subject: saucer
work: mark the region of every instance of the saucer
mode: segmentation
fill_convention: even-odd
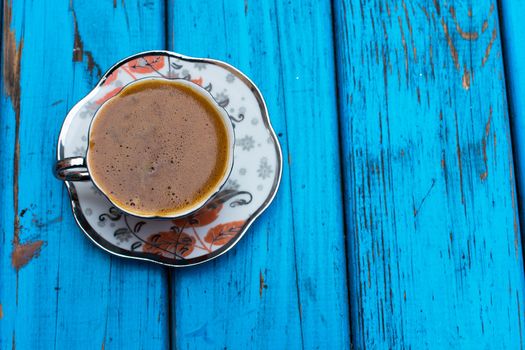
[[[159,77],[188,80],[205,88],[228,113],[233,123],[236,137],[233,169],[226,185],[214,198],[198,211],[186,218],[173,220],[144,219],[125,214],[113,206],[91,181],[81,182],[66,181],[74,216],[79,226],[91,240],[106,251],[119,256],[150,261],[175,267],[194,265],[208,261],[225,253],[239,241],[254,221],[268,206],[274,198],[280,182],[282,167],[282,155],[278,140],[271,126],[264,100],[256,86],[239,70],[223,62],[210,59],[193,58],[166,51],[148,51],[129,57],[113,66],[90,93],[73,107],[64,121],[58,142],[57,161],[68,157],[85,156],[89,125],[100,105],[116,94],[128,83],[147,77]]]

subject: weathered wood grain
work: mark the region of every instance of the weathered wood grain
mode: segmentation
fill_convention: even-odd
[[[268,210],[254,225],[235,249],[211,263],[199,267],[173,271],[173,287],[174,345],[182,349],[224,348],[233,349],[307,349],[350,348],[341,194],[331,13],[329,1],[280,2],[232,1],[208,2],[205,7],[201,3],[172,1],[168,7],[170,19],[170,48],[187,55],[220,59],[239,67],[259,86],[267,102],[271,119],[282,144],[285,162],[282,183],[275,201]]]
[[[520,222],[525,221],[525,121],[525,36],[523,32],[523,15],[525,12],[525,1],[522,0],[500,1],[500,20],[502,32],[501,35],[503,41],[504,61],[505,66],[508,102],[510,109],[510,116],[513,140],[513,151],[516,164],[517,179],[519,200]]]
[[[97,248],[80,231],[74,221],[65,189],[62,183],[54,178],[51,171],[56,155],[56,140],[63,120],[68,110],[93,87],[103,70],[125,56],[141,50],[164,46],[163,5],[156,2],[122,1],[114,2],[41,1],[31,2],[6,0],[4,4],[2,51],[2,89],[0,131],[0,199],[1,246],[0,261],[0,348],[34,349],[168,348],[166,274],[162,268],[112,257]]]
[[[514,174],[496,5],[489,1],[381,1],[371,2],[344,0],[335,2],[339,99],[343,148],[346,214],[350,260],[352,323],[354,346],[358,348],[524,348],[524,278]]]

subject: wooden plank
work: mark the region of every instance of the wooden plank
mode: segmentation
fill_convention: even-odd
[[[420,3],[405,1],[364,2],[344,0],[335,2],[340,116],[343,140],[346,217],[348,226],[353,339],[355,348],[497,348],[515,349],[524,347],[524,279],[510,135],[509,130],[497,11],[493,3],[485,0],[456,2],[428,1]]]
[[[226,61],[238,67],[254,80],[265,97],[272,121],[283,147],[285,163],[282,183],[275,201],[268,210],[252,227],[236,248],[211,263],[198,267],[175,271],[173,275],[174,315],[174,343],[177,348],[192,349],[215,348],[241,349],[350,348],[344,245],[342,222],[341,191],[333,59],[331,9],[329,1],[279,2],[232,1],[209,2],[205,8],[198,3],[174,1],[169,4],[171,36],[169,47],[183,54],[199,57],[210,57]]]
[[[93,87],[102,72],[118,60],[137,51],[153,47],[162,47],[164,43],[163,6],[153,2],[126,1],[80,2],[66,0],[49,2],[8,1],[4,2],[2,117],[0,121],[1,210],[0,299],[0,348],[26,349],[35,348],[52,349],[168,348],[166,272],[160,267],[112,257],[98,248],[79,230],[74,221],[64,185],[53,177],[51,169],[56,157],[56,142],[62,122],[68,110]]]
[[[504,60],[506,75],[507,91],[508,101],[510,109],[510,116],[512,131],[517,178],[519,201],[520,222],[524,222],[525,218],[525,147],[525,101],[524,97],[525,85],[525,48],[525,35],[523,35],[523,21],[522,17],[525,12],[525,1],[522,0],[500,1],[501,34],[503,42]]]

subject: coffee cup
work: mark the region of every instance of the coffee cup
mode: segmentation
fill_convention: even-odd
[[[201,208],[217,194],[227,181],[233,165],[235,135],[233,126],[228,114],[207,91],[198,85],[183,79],[154,78],[140,79],[128,84],[117,94],[102,104],[96,112],[89,126],[87,152],[85,157],[81,156],[62,159],[55,164],[55,175],[63,181],[91,181],[113,205],[123,212],[137,217],[150,218],[175,219],[189,215]]]

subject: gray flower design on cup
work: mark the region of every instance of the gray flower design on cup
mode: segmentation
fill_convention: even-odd
[[[214,97],[217,102],[221,107],[225,108],[229,103],[229,98],[225,92],[219,92],[221,93],[217,93]]]
[[[238,190],[240,186],[237,180],[233,179],[229,179],[225,187],[226,189],[237,190]]]
[[[86,106],[79,112],[79,117],[82,119],[89,118],[87,117],[92,117],[98,108],[100,106],[93,102],[86,102]]]
[[[258,177],[264,179],[268,178],[272,175],[273,171],[272,167],[268,163],[268,161],[266,157],[262,157],[260,163],[258,170],[257,168]]]
[[[195,63],[194,66],[194,68],[198,69],[199,71],[202,70],[206,69],[206,65],[207,64],[203,63],[198,62],[200,63]]]
[[[148,66],[148,62],[147,60],[143,58],[139,58],[137,61],[137,65],[142,68]]]
[[[119,242],[124,243],[122,242],[127,242],[132,238],[132,234],[129,230],[128,228],[120,228],[116,230],[115,229],[114,236]]]
[[[181,72],[181,78],[183,79],[187,79],[187,80],[191,79],[191,75],[189,71],[187,69],[183,69]]]
[[[237,146],[242,148],[242,150],[246,151],[250,151],[255,146],[255,142],[252,136],[248,136],[248,135],[242,138],[238,139],[236,143]]]

